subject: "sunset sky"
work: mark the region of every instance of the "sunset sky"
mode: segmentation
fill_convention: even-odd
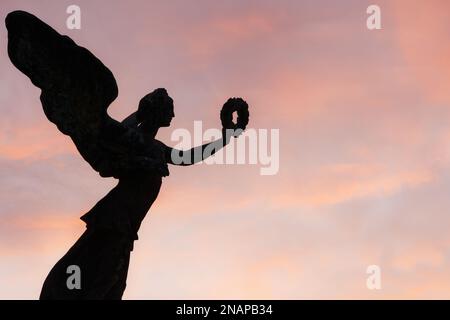
[[[48,271],[85,230],[80,217],[115,185],[116,180],[101,178],[80,156],[71,141],[46,119],[39,101],[40,90],[12,65],[7,55],[7,33],[3,21],[8,12],[19,9],[33,13],[61,33],[66,34],[96,55],[115,74],[120,94],[108,112],[119,121],[136,110],[140,98],[156,88],[165,87],[175,102],[175,117],[170,128],[161,129],[158,138],[169,145],[177,144],[169,139],[174,128],[192,129],[195,120],[203,120],[203,128],[220,128],[219,110],[228,97],[241,96],[250,104],[250,129],[280,129],[280,165],[278,175],[260,176],[260,165],[199,165],[188,167],[170,167],[170,176],[165,178],[158,198],[143,223],[132,256],[125,299],[345,299],[450,298],[450,19],[450,2],[445,0],[359,0],[225,1],[73,0],[67,1],[1,0],[0,60],[0,299],[37,299]],[[66,29],[66,8],[72,4],[80,5],[82,17],[81,31]],[[373,3],[382,7],[382,30],[368,30],[366,8]],[[366,269],[370,265],[380,266],[382,290],[368,290]]]

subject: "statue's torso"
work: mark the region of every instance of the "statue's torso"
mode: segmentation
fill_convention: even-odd
[[[149,171],[136,170],[120,178],[118,184],[87,213],[80,218],[87,223],[87,227],[105,228],[112,229],[131,237],[132,241],[137,239],[137,233],[142,222],[151,206],[158,196],[162,181],[162,177],[153,172]],[[156,140],[148,141],[148,153],[153,158],[164,157],[163,144]],[[165,163],[164,158],[159,159]]]

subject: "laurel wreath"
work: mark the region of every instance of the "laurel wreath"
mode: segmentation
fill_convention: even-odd
[[[220,115],[222,125],[224,129],[231,129],[235,130],[239,129],[243,131],[247,126],[249,121],[249,117],[248,104],[241,98],[229,98],[223,106]],[[236,123],[233,122],[233,112],[237,112],[237,119]]]

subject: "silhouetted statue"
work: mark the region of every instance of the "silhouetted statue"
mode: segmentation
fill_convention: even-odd
[[[81,219],[86,222],[86,231],[60,261],[51,270],[44,283],[40,299],[121,299],[125,288],[130,255],[141,223],[159,192],[163,177],[169,175],[167,164],[189,165],[201,161],[227,144],[231,138],[231,134],[224,134],[222,139],[185,151],[175,150],[155,139],[158,129],[169,126],[174,115],[173,102],[165,89],[158,89],[142,98],[137,111],[120,123],[107,115],[107,108],[118,95],[118,88],[112,73],[88,50],[79,46],[69,37],[61,35],[49,26],[31,14],[21,11],[16,11],[9,14],[6,19],[8,34],[8,54],[14,65],[31,79],[32,83],[42,90],[40,98],[46,116],[63,133],[70,136],[81,155],[102,177],[113,177],[119,180],[118,184],[86,214]],[[226,103],[221,115],[225,129],[245,128],[248,121],[248,106],[241,98],[232,98]],[[68,289],[68,266],[77,265],[81,271],[81,289]],[[239,111],[240,117],[237,124],[231,124],[232,111]],[[209,144],[211,152],[207,154],[202,153]],[[238,136],[242,130],[237,130],[234,136]],[[185,161],[173,161],[174,157]]]

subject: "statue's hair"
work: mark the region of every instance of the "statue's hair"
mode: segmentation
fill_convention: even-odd
[[[151,121],[157,120],[161,113],[164,106],[172,100],[169,96],[165,88],[159,88],[145,96],[140,100],[137,112],[137,118],[139,122],[142,122],[150,120]]]

